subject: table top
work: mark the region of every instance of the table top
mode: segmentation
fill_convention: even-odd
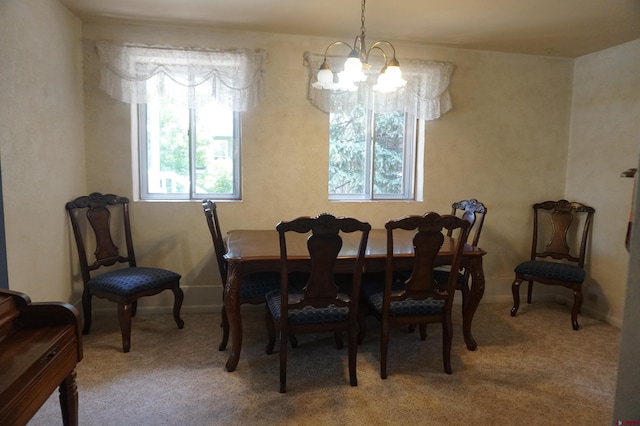
[[[233,230],[227,233],[227,252],[225,256],[228,261],[279,260],[280,256],[279,238],[277,230]],[[372,229],[369,234],[367,247],[365,255],[369,258],[386,258],[387,245],[387,235],[385,229]],[[306,244],[306,240],[309,234],[301,234],[289,231],[286,235],[287,241],[287,254],[290,259],[298,258],[303,259],[309,256]],[[413,255],[412,237],[416,231],[395,230],[394,235],[394,255],[398,257]],[[337,258],[352,258],[356,256],[360,237],[360,232],[341,234],[343,241],[343,246]],[[447,257],[453,255],[454,239],[445,236],[445,240],[439,252],[439,256]],[[482,256],[487,253],[480,248],[465,243],[463,256]]]

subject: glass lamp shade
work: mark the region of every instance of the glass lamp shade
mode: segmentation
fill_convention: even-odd
[[[388,80],[388,84],[397,88],[406,86],[407,81],[402,78],[401,70],[399,66],[388,66],[384,74],[386,75]]]
[[[345,62],[344,67],[344,71],[350,74],[355,75],[359,75],[362,71],[362,63],[358,57],[349,56]]]
[[[377,79],[377,84],[373,85],[373,90],[382,93],[389,93],[394,91],[397,89],[393,85],[389,75],[383,70],[379,75]]]
[[[344,73],[348,74],[353,82],[363,81],[366,77],[363,72],[363,65],[359,58],[353,56],[349,56],[344,65]]]
[[[317,75],[317,82],[313,84],[315,88],[316,87],[326,89],[333,89],[334,87],[333,77],[333,72],[329,69],[321,69]]]
[[[354,76],[349,73],[346,70],[338,73],[338,80],[337,89],[341,90],[352,91],[357,91],[358,89],[357,85],[354,83],[358,80],[354,80]]]

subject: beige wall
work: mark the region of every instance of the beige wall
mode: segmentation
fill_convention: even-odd
[[[321,52],[330,39],[246,33],[221,33],[205,29],[88,23],[83,31],[81,23],[55,0],[0,1],[0,155],[3,183],[10,288],[28,293],[34,300],[80,300],[77,261],[70,244],[70,231],[63,206],[66,201],[88,191],[110,191],[132,196],[130,108],[108,97],[97,88],[97,62],[92,41],[105,40],[207,47],[258,47],[268,50],[267,97],[259,107],[243,116],[244,201],[221,205],[221,218],[226,229],[271,227],[280,219],[326,211],[357,216],[381,227],[387,218],[429,210],[446,211],[452,200],[475,196],[490,207],[481,245],[488,250],[485,265],[487,281],[486,301],[509,301],[513,266],[528,255],[531,202],[565,196],[591,202],[597,209],[587,289],[597,295],[598,302],[585,301],[585,309],[618,325],[622,320],[628,259],[623,247],[632,182],[618,177],[620,171],[637,165],[640,40],[573,60],[546,57],[399,45],[400,57],[418,57],[451,62],[456,66],[451,86],[455,109],[426,127],[424,202],[330,203],[326,200],[327,117],[305,101],[307,71],[302,62],[303,51]],[[185,310],[208,308],[220,304],[220,285],[210,242],[199,203],[134,203],[132,209],[140,264],[164,266],[181,272],[187,297]],[[626,418],[637,418],[637,373],[637,344],[637,310],[625,307],[616,413]],[[638,300],[636,262],[631,264],[627,297]],[[151,298],[140,303],[150,309],[170,302]],[[83,53],[87,70],[83,76]]]
[[[579,58],[575,61],[570,145],[567,172],[567,197],[578,199],[591,204],[595,210],[589,278],[585,286],[585,310],[598,312],[610,322],[620,326],[622,318],[629,257],[624,242],[631,205],[633,180],[620,177],[620,173],[628,168],[637,167],[638,147],[640,140],[640,53],[640,40]]]
[[[67,11],[57,0],[4,1],[0,3],[0,146],[9,287],[27,293],[35,301],[55,300],[78,301],[81,288],[77,284],[72,288],[71,265],[76,260],[71,257],[69,228],[64,203],[76,194],[85,191],[84,126],[81,35],[81,22]]]
[[[592,204],[596,211],[594,222],[589,279],[585,287],[585,307],[587,311],[593,310],[605,316],[607,320],[619,326],[621,323],[629,257],[623,242],[626,233],[633,188],[633,180],[619,177],[621,172],[637,165],[640,128],[640,40],[639,40],[579,58],[575,61],[569,161],[567,168],[567,196],[576,198]]]
[[[88,169],[87,182],[89,191],[116,191],[132,197],[130,106],[111,98],[98,88],[99,68],[93,41],[100,40],[224,48],[238,47],[263,48],[269,53],[265,77],[266,98],[258,107],[243,116],[243,202],[223,203],[219,209],[224,228],[271,228],[280,220],[302,215],[326,212],[359,217],[381,228],[387,219],[431,210],[447,212],[453,200],[475,197],[486,203],[490,210],[483,233],[482,245],[488,252],[485,265],[487,284],[485,301],[510,300],[514,264],[528,256],[530,232],[530,204],[538,200],[563,197],[564,193],[573,60],[546,57],[415,46],[396,46],[401,57],[415,57],[451,62],[456,66],[451,87],[454,109],[426,126],[424,202],[331,203],[327,201],[327,161],[328,117],[306,101],[307,70],[302,59],[304,51],[321,52],[332,39],[248,33],[218,32],[206,29],[103,23],[85,23],[86,122]],[[140,263],[166,266],[183,274],[187,306],[220,304],[221,288],[200,203],[167,203],[135,202],[132,207]],[[149,299],[142,308],[156,302]]]
[[[591,198],[596,209],[589,282],[585,290],[598,296],[597,303],[588,302],[587,308],[602,312],[611,323],[622,324],[617,390],[613,421],[640,419],[640,358],[639,354],[640,340],[640,312],[637,307],[640,300],[640,233],[635,229],[630,255],[626,252],[622,238],[626,231],[633,189],[633,180],[619,177],[621,171],[638,166],[638,148],[640,137],[640,39],[607,50],[579,58],[575,61],[574,84],[569,164],[567,170],[567,193],[586,199]],[[635,223],[640,222],[640,196],[636,192]]]
[[[430,210],[447,211],[451,201],[475,196],[490,208],[481,243],[488,252],[484,263],[487,282],[485,302],[509,301],[513,266],[528,255],[531,202],[564,197],[580,199],[597,206],[589,288],[597,293],[598,303],[585,301],[585,309],[619,325],[626,277],[624,248],[617,243],[625,231],[630,183],[617,177],[620,171],[633,165],[624,160],[637,157],[635,144],[627,137],[637,126],[625,108],[629,92],[604,90],[590,83],[592,73],[616,72],[620,81],[632,81],[630,70],[638,43],[608,50],[579,60],[411,45],[396,45],[401,57],[426,58],[455,64],[451,89],[455,109],[426,126],[424,202],[329,203],[326,196],[328,117],[306,101],[307,70],[301,58],[304,51],[321,52],[332,39],[251,33],[220,32],[203,28],[87,22],[84,26],[55,1],[33,1],[0,3],[2,59],[12,65],[3,71],[0,91],[2,112],[0,136],[10,281],[12,288],[30,293],[35,300],[55,299],[79,301],[76,253],[70,249],[70,235],[63,202],[88,191],[115,192],[133,197],[130,107],[105,95],[98,87],[99,67],[93,42],[102,40],[223,48],[242,47],[267,49],[266,100],[243,117],[243,202],[222,203],[220,211],[224,229],[273,227],[277,220],[323,212],[357,216],[381,227],[388,218]],[[199,203],[133,202],[132,210],[139,263],[168,267],[182,273],[188,311],[219,306],[221,289],[210,242]],[[141,309],[169,306],[169,296],[141,301]],[[570,293],[537,286],[537,297],[553,294],[570,300]],[[58,206],[46,217],[31,206],[50,202]],[[599,68],[599,54],[612,63],[611,69]],[[592,100],[610,115],[592,113]],[[619,273],[611,274],[607,266],[613,261]],[[624,206],[613,210],[606,207],[616,203]],[[36,23],[24,32],[25,22]],[[39,60],[35,67],[27,57]],[[615,149],[604,151],[613,141]]]

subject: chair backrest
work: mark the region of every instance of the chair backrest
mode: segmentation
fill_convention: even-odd
[[[449,253],[451,257],[451,270],[458,270],[460,266],[462,253],[467,239],[470,227],[470,222],[454,215],[440,215],[434,212],[429,212],[422,216],[410,216],[397,220],[388,221],[385,225],[387,232],[387,250],[385,280],[384,307],[388,309],[388,300],[403,300],[409,298],[416,300],[421,300],[429,298],[440,299],[447,299],[448,309],[451,306],[455,292],[457,275],[450,273],[446,292],[438,286],[434,276],[434,268],[437,264],[437,257],[441,248]],[[405,282],[404,290],[397,292],[392,290],[394,275],[394,232],[397,230],[416,231],[413,237],[414,255],[413,267],[410,276]],[[447,244],[444,248],[445,239],[445,232],[449,238],[445,240]]]
[[[337,217],[327,213],[314,217],[300,217],[288,222],[281,222],[275,227],[279,234],[281,265],[281,291],[282,295],[289,294],[288,289],[289,272],[286,234],[290,232],[303,233],[310,233],[307,239],[307,247],[311,261],[308,281],[304,287],[302,296],[295,301],[283,296],[281,304],[282,308],[282,318],[286,317],[288,308],[301,308],[306,306],[325,307],[333,304],[337,306],[352,306],[358,303],[365,253],[371,225],[353,218]],[[346,233],[361,232],[353,272],[351,292],[350,297],[344,297],[339,294],[338,287],[335,280],[337,258],[343,244],[340,232]]]
[[[480,235],[482,230],[485,217],[488,209],[484,204],[475,199],[470,199],[468,200],[461,200],[452,204],[452,215],[460,216],[470,222],[471,227],[469,235],[473,234],[473,238],[471,244],[474,246],[478,246]],[[450,231],[447,235],[451,236]]]
[[[533,204],[534,216],[531,259],[550,257],[557,260],[565,260],[577,263],[580,268],[584,266],[585,257],[590,227],[595,209],[584,204],[564,200],[550,201]],[[567,240],[568,236],[574,236],[579,245],[577,253],[573,251]],[[539,241],[546,241],[544,247],[538,247]],[[541,235],[551,233],[551,235],[543,240]],[[586,216],[578,221],[576,215]],[[548,222],[545,227],[545,215]]]
[[[227,251],[222,234],[217,213],[217,206],[215,202],[206,199],[202,201],[202,205],[213,243],[222,283],[225,283],[227,278],[227,263],[224,257]]]
[[[81,196],[69,202],[65,205],[70,218],[79,256],[81,272],[85,283],[90,279],[90,272],[104,266],[111,266],[117,263],[128,263],[130,267],[135,267],[136,263],[132,240],[128,206],[129,200],[125,197],[118,196],[113,194],[103,194],[95,192],[87,196]],[[80,215],[84,211],[96,245],[93,262],[89,263],[85,243],[85,238],[88,242],[90,237],[82,232],[85,224],[81,226]],[[126,254],[121,254],[113,239],[114,235],[123,235],[126,246]],[[112,221],[112,214],[119,216],[116,222],[122,226],[113,226]]]

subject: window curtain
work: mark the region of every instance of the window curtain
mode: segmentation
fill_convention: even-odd
[[[314,54],[306,52],[304,58],[309,70],[308,92],[307,97],[312,104],[325,112],[351,111],[356,105],[361,104],[380,112],[390,112],[402,110],[411,114],[420,119],[433,120],[438,118],[452,108],[449,87],[450,80],[454,68],[452,64],[426,60],[410,59],[399,59],[403,78],[408,81],[405,87],[393,93],[386,94],[374,92],[373,87],[380,71],[384,64],[382,60],[370,59],[371,69],[365,72],[368,80],[360,83],[358,90],[353,92],[343,91],[334,91],[314,88],[312,84],[317,81],[317,73],[323,61],[323,55]],[[328,57],[327,60],[334,72],[341,71],[345,57]]]
[[[263,96],[263,77],[266,54],[264,50],[237,49],[231,50],[197,49],[98,42],[97,48],[101,66],[100,88],[113,97],[127,103],[146,103],[150,100],[161,97],[176,105],[197,108],[212,102],[234,111],[246,111],[256,106]]]

